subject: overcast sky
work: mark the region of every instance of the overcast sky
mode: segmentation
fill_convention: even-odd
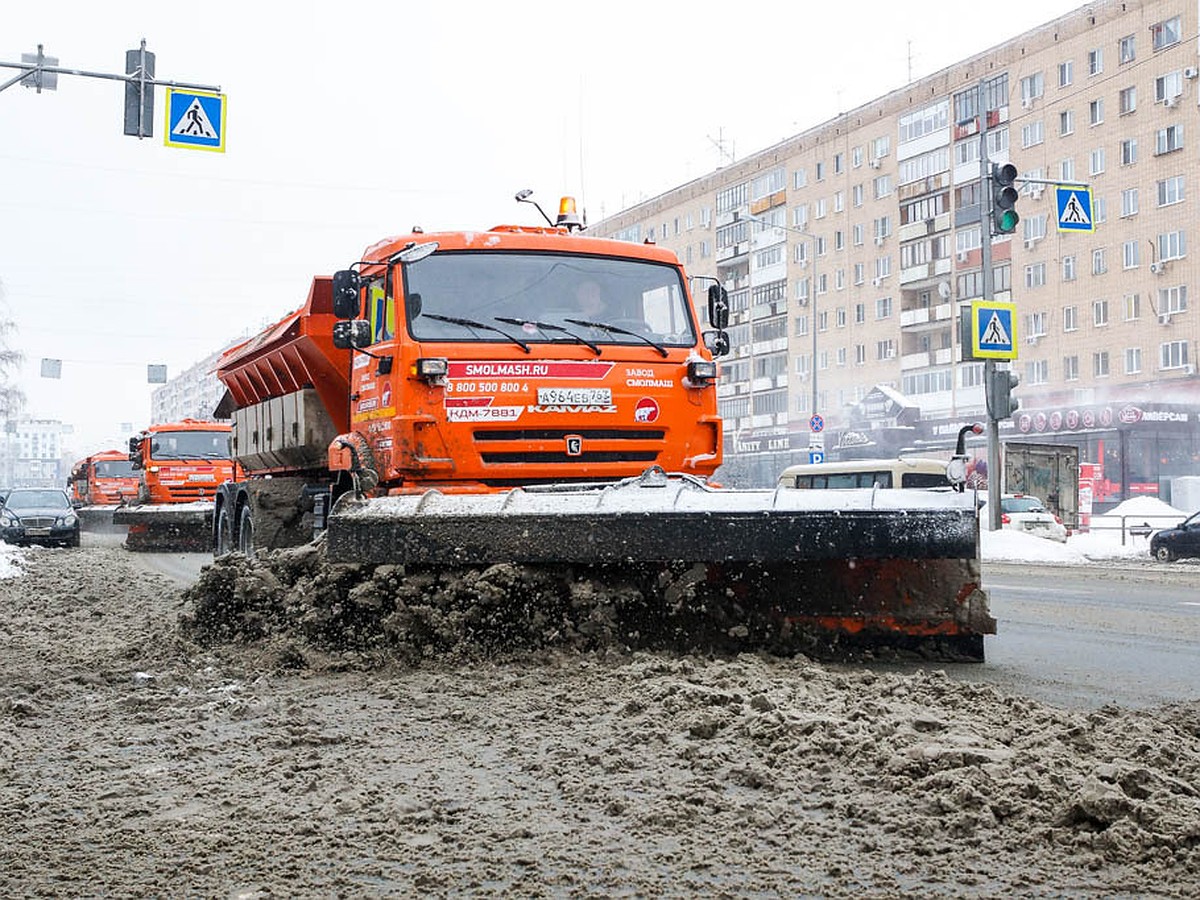
[[[17,84],[0,93],[0,288],[27,360],[20,378],[30,414],[75,425],[67,445],[79,455],[122,443],[120,424],[149,425],[148,364],[165,364],[174,376],[238,336],[254,333],[303,303],[312,277],[345,267],[378,239],[420,225],[426,230],[541,222],[534,209],[511,199],[526,186],[552,215],[560,193],[579,196],[592,222],[758,150],[1078,7],[1074,0],[1012,0],[1000,6],[910,0],[857,4],[850,20],[841,4],[794,0],[746,5],[670,2],[365,2],[266,4],[212,0],[203,4],[59,1],[6,4],[0,36],[0,62],[17,62],[39,44],[64,67],[120,75],[126,54],[145,38],[162,80],[219,86],[228,97],[225,154],[163,146],[165,89],[157,91],[153,139],[124,137],[121,82],[60,75],[57,91],[38,94]],[[41,358],[63,359],[61,380],[39,377]],[[1000,8],[1008,14],[1003,32],[990,23]],[[0,84],[19,73],[0,67]]]

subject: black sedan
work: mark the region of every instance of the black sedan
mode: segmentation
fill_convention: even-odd
[[[18,544],[28,544],[32,543],[78,547],[80,543],[80,525],[78,517],[65,492],[59,489],[16,488],[11,490],[0,508],[0,539],[7,543]]]
[[[1169,562],[1179,558],[1200,557],[1200,512],[1196,512],[1177,526],[1158,531],[1151,537],[1150,550],[1151,556],[1160,561]]]

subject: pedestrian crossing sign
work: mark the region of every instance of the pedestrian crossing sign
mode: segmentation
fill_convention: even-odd
[[[976,300],[971,303],[972,341],[972,352],[975,358],[1012,360],[1017,358],[1016,305],[1009,302],[986,300]]]
[[[164,140],[166,146],[225,152],[226,95],[199,91],[190,91],[168,88],[166,95],[166,126]]]
[[[1078,185],[1066,186],[1056,185],[1056,206],[1059,232],[1076,231],[1095,232],[1094,222],[1091,188]]]

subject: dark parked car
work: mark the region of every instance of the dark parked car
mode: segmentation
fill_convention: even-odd
[[[1150,550],[1151,556],[1160,561],[1169,562],[1179,558],[1192,557],[1200,557],[1200,511],[1192,515],[1177,526],[1158,531],[1151,537]]]
[[[0,508],[0,539],[7,543],[18,544],[36,543],[78,547],[80,543],[80,522],[66,494],[62,489],[16,488],[9,491]]]

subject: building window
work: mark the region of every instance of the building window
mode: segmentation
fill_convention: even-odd
[[[1188,344],[1186,340],[1179,340],[1160,344],[1160,368],[1165,370],[1186,367],[1188,363]]]
[[[861,222],[852,226],[852,241],[854,246],[861,247],[864,243],[864,239],[865,227]]]
[[[1108,322],[1108,300],[1095,300],[1093,303],[1093,323],[1095,327],[1100,327],[1107,326]]]
[[[1031,385],[1040,385],[1048,383],[1048,361],[1044,360],[1040,360],[1030,362],[1026,364],[1026,381]]]
[[[855,359],[854,364],[857,366],[863,366],[866,362],[866,347],[863,343],[854,345]]]
[[[1103,52],[1101,47],[1088,52],[1088,76],[1095,76],[1103,73]]]
[[[853,168],[858,168],[862,166],[864,154],[862,146],[855,146],[851,152],[851,164]]]
[[[1089,107],[1089,122],[1091,126],[1096,126],[1103,123],[1104,119],[1103,106],[1103,99],[1097,99],[1090,102]]]
[[[841,174],[844,170],[844,156],[841,152],[834,155],[834,167],[833,165],[834,174]]]
[[[890,175],[881,175],[874,179],[874,195],[875,199],[880,199],[890,195],[892,191]]]
[[[856,324],[863,324],[866,320],[866,304],[861,302],[855,304],[855,313],[854,320]]]
[[[852,187],[852,202],[854,207],[857,208],[862,206],[864,202],[864,186],[861,184],[857,184]]]
[[[1184,200],[1184,175],[1179,175],[1157,182],[1157,202],[1160,207],[1179,203]]]
[[[806,169],[801,168],[794,171],[793,176],[793,185],[794,189],[801,189],[807,186],[808,182]]]
[[[1076,257],[1072,255],[1062,257],[1062,277],[1064,282],[1068,282],[1076,280],[1077,274]]]
[[[1059,64],[1058,69],[1058,79],[1060,88],[1071,86],[1073,79],[1073,61],[1068,60]]]
[[[853,266],[853,272],[854,284],[859,286],[863,284],[865,280],[865,264],[861,262],[856,262]]]
[[[892,298],[888,297],[882,297],[875,300],[875,316],[877,320],[889,318],[892,314]]]
[[[1182,76],[1179,71],[1175,71],[1155,78],[1155,101],[1163,103],[1168,105],[1182,94]]]
[[[1025,267],[1025,288],[1033,288],[1042,286],[1046,283],[1045,266],[1045,262],[1039,262]]]
[[[1158,294],[1158,310],[1160,315],[1181,313],[1187,311],[1187,288],[1185,284],[1172,287],[1159,289]]]
[[[1073,158],[1068,158],[1061,161],[1060,166],[1060,178],[1064,181],[1075,181],[1075,163]]]
[[[1093,250],[1092,257],[1092,275],[1101,275],[1107,273],[1106,248],[1098,248]]]
[[[814,219],[819,220],[825,218],[827,211],[827,201],[823,197],[814,201]]]
[[[1118,40],[1118,58],[1119,64],[1125,64],[1133,61],[1136,57],[1135,46],[1135,35],[1128,35]]]
[[[1040,72],[1026,77],[1020,80],[1020,94],[1023,105],[1027,107],[1032,101],[1043,96],[1044,90],[1044,78],[1043,73]]]
[[[1121,165],[1125,166],[1132,165],[1137,162],[1137,143],[1136,139],[1127,139],[1120,142]]]
[[[1140,318],[1140,295],[1135,293],[1125,295],[1124,302],[1125,317],[1126,321],[1133,321]]]
[[[1107,220],[1107,198],[1094,196],[1093,199],[1093,219],[1095,224],[1104,224]]]
[[[1136,215],[1139,210],[1138,193],[1138,187],[1123,190],[1121,196],[1121,217],[1127,217]]]
[[[1133,347],[1124,349],[1124,365],[1126,374],[1136,374],[1141,372],[1142,368],[1142,357],[1141,348]]]
[[[1177,16],[1155,24],[1151,26],[1152,42],[1153,50],[1157,51],[1177,43],[1181,40],[1181,18]]]
[[[844,191],[836,191],[833,196],[833,213],[839,213],[844,211]]]
[[[1064,357],[1063,364],[1063,373],[1065,381],[1078,381],[1079,375],[1078,356],[1073,355]]]
[[[890,136],[885,135],[874,139],[871,143],[870,157],[874,159],[878,159],[888,156],[890,152]]]
[[[1107,377],[1109,374],[1109,355],[1108,351],[1098,351],[1093,354],[1093,377]]]
[[[882,340],[877,342],[877,354],[876,358],[880,360],[895,358],[895,343],[893,339]]]
[[[1106,159],[1104,147],[1100,147],[1092,150],[1090,154],[1090,162],[1089,171],[1092,176],[1101,174],[1105,171]]]
[[[1183,125],[1169,125],[1154,132],[1154,155],[1159,156],[1183,149]]]
[[[1060,136],[1064,136],[1072,134],[1074,130],[1073,117],[1073,110],[1064,110],[1059,113],[1060,123]]]
[[[1027,243],[1043,239],[1046,235],[1046,216],[1043,214],[1030,217],[1024,220],[1024,239]]]
[[[1063,328],[1064,332],[1072,332],[1076,330],[1078,326],[1077,321],[1077,307],[1073,305],[1064,307],[1063,312]]]
[[[1047,332],[1047,313],[1042,312],[1032,313],[1028,316],[1028,328],[1030,336],[1036,338],[1044,337]]]
[[[1158,256],[1161,261],[1183,258],[1186,254],[1185,234],[1182,230],[1158,235]]]
[[[1022,147],[1027,148],[1044,143],[1044,124],[1043,120],[1039,120],[1022,126]]]
[[[1130,269],[1137,268],[1140,264],[1140,250],[1141,242],[1137,239],[1133,239],[1128,241],[1124,242],[1122,250],[1123,258],[1123,269]]]
[[[1119,100],[1119,115],[1123,116],[1131,113],[1136,110],[1136,86],[1130,86],[1120,91],[1118,96]]]
[[[816,163],[815,172],[816,181],[820,182],[825,179],[825,163],[822,161]]]

